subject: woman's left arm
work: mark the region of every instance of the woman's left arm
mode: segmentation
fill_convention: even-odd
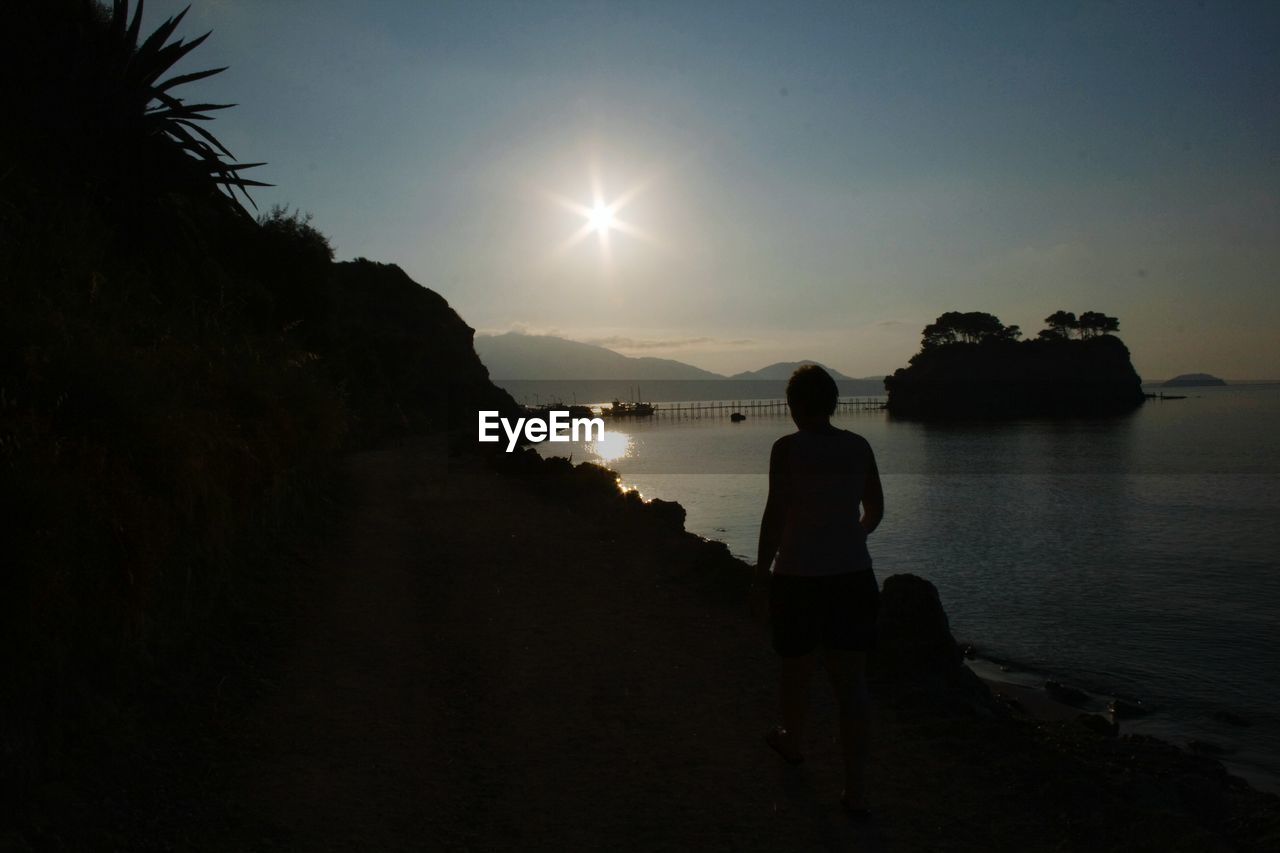
[[[882,486],[874,455],[871,453],[862,492],[862,501],[863,514],[860,520],[860,524],[867,535],[873,532],[883,519],[884,509],[884,498]]]

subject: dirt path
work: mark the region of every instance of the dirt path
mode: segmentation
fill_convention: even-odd
[[[314,561],[319,582],[314,604],[300,619],[281,674],[233,727],[239,732],[220,769],[237,844],[298,849],[807,849],[843,848],[855,836],[834,807],[839,784],[834,757],[815,756],[804,775],[783,768],[759,743],[771,715],[773,665],[760,631],[739,608],[707,607],[690,592],[674,542],[634,542],[545,501],[523,498],[479,466],[454,465],[446,473],[430,454],[394,451],[351,458],[352,512]],[[815,730],[831,733],[830,703],[819,697]],[[666,549],[675,555],[666,566],[650,562]]]
[[[1159,747],[1108,740],[1073,724],[921,715],[878,701],[872,768],[877,816],[868,824],[851,824],[837,807],[840,778],[832,701],[817,684],[805,765],[788,768],[763,746],[760,736],[773,718],[775,665],[763,632],[742,606],[711,602],[691,579],[705,577],[704,550],[662,525],[567,506],[472,463],[443,464],[441,454],[398,449],[349,457],[347,508],[322,542],[303,546],[300,603],[279,613],[273,652],[231,673],[228,697],[200,747],[142,772],[157,788],[157,823],[139,830],[140,800],[122,831],[122,848],[205,850],[949,850],[1264,849],[1280,832],[1280,810],[1220,781],[1213,767],[1191,768]]]

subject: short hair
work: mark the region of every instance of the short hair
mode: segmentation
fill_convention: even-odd
[[[817,364],[805,364],[795,370],[789,380],[786,391],[787,401],[793,412],[803,417],[814,417],[831,416],[836,410],[839,393],[837,384],[827,371]]]

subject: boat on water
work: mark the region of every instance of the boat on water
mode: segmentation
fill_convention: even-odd
[[[655,410],[653,404],[642,402],[625,402],[615,398],[611,403],[611,407],[601,413],[614,417],[643,417],[652,416]]]
[[[746,420],[746,415],[740,412],[736,412],[731,413],[730,418],[731,422],[740,422]]]
[[[540,418],[545,420],[549,419],[551,412],[568,412],[569,418],[591,418],[596,416],[590,407],[577,404],[568,405],[560,403],[550,404],[550,405],[534,407],[523,407],[527,416]]]

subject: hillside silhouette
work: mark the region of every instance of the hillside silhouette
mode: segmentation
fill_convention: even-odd
[[[672,359],[627,356],[602,346],[575,341],[551,335],[536,335],[519,332],[509,332],[498,335],[476,335],[475,348],[494,380],[545,381],[572,380],[599,381],[672,381],[716,380],[749,381],[753,380],[786,381],[799,365],[818,363],[810,361],[778,362],[759,369],[726,376]],[[827,368],[836,380],[854,381],[842,373]]]
[[[795,362],[778,362],[753,371],[745,371],[728,377],[734,380],[787,380],[800,367],[807,364],[820,364],[813,361],[799,361]],[[824,365],[820,365],[835,379],[852,381],[853,378]]]
[[[137,9],[118,2],[113,12],[80,0],[15,3],[0,40],[6,59],[2,87],[12,120],[0,123],[0,440],[0,511],[6,520],[6,569],[0,577],[0,640],[8,755],[3,772],[4,791],[57,762],[68,733],[119,729],[132,692],[158,668],[200,649],[206,629],[246,603],[270,544],[324,495],[336,453],[428,433],[472,428],[477,407],[514,412],[513,400],[491,384],[472,347],[472,331],[442,299],[392,266],[368,262],[334,263],[328,241],[303,215],[278,208],[255,218],[247,192],[254,187],[214,135],[192,122],[209,108],[182,101],[183,83],[207,74],[175,76],[167,69],[202,41],[177,38],[180,16],[143,33]]]
[[[533,335],[517,332],[476,336],[475,349],[496,380],[685,380],[724,379],[722,375],[671,359],[651,357],[630,357],[603,347],[549,335]]]

